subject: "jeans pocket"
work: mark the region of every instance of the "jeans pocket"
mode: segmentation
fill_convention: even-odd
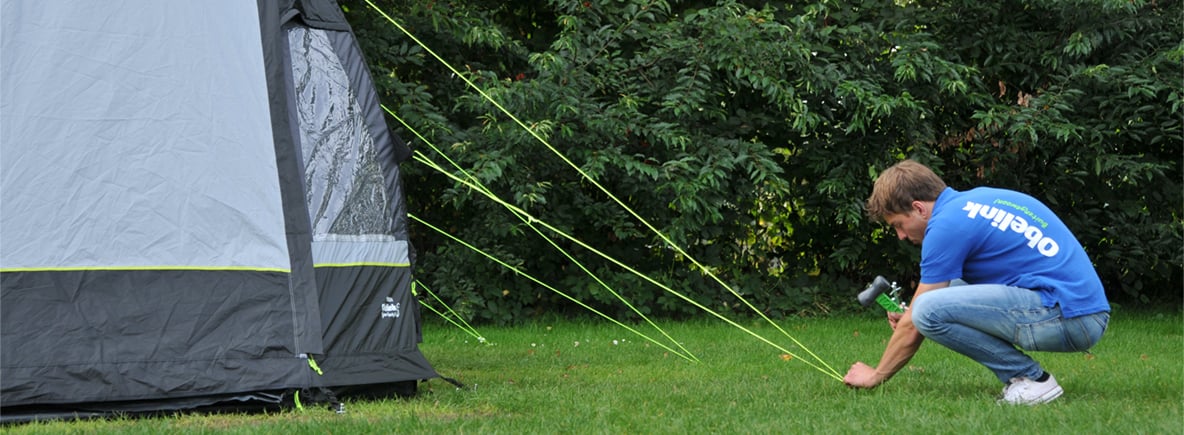
[[[1075,352],[1087,350],[1099,341],[1107,326],[1109,313],[1097,313],[1070,319],[1057,318],[1036,322],[1017,325],[1015,344],[1025,350],[1034,351]]]
[[[1024,350],[1033,351],[1064,351],[1069,346],[1061,319],[1051,319],[1032,323],[1022,323],[1017,325],[1015,344]]]

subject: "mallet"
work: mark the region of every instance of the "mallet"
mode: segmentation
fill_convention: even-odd
[[[899,295],[900,289],[895,282],[890,282],[881,276],[876,276],[872,283],[864,290],[858,294],[858,300],[862,306],[867,307],[874,301],[886,310],[890,312],[903,312],[905,305],[900,299]]]

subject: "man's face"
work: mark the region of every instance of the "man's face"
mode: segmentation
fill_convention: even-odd
[[[906,239],[917,245],[921,245],[927,224],[927,220],[922,214],[922,212],[915,209],[903,214],[890,214],[884,217],[885,222],[893,228],[896,232],[898,239],[902,240]]]

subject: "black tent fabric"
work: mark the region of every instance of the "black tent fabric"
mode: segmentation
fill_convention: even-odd
[[[361,307],[355,312],[322,311],[326,349],[320,364],[326,371],[319,381],[343,392],[364,390],[368,395],[387,389],[402,393],[407,387],[389,384],[383,380],[422,378],[435,373],[417,348],[421,338],[418,304],[411,292],[409,229],[398,164],[410,154],[403,143],[388,132],[376,94],[361,53],[349,31],[309,28],[290,28],[289,37],[293,76],[305,154],[305,183],[313,215],[314,251],[317,257],[316,270],[322,305],[332,307]],[[342,101],[341,107],[330,107],[325,101]],[[354,288],[352,292],[337,292],[336,288]],[[339,10],[337,20],[345,21]],[[351,98],[331,98],[350,94]],[[377,183],[359,183],[379,179]]]
[[[0,8],[0,286],[0,420],[16,421],[56,416],[283,405],[300,389],[323,387],[336,391],[407,392],[418,381],[439,376],[421,353],[418,304],[410,290],[412,257],[398,165],[408,151],[386,128],[365,64],[339,6],[332,0],[278,0],[193,2],[28,2],[4,0]]]

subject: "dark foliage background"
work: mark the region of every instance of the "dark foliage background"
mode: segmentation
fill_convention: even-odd
[[[522,1],[373,0],[375,4],[577,166],[769,316],[816,315],[857,308],[852,296],[877,274],[909,286],[914,284],[918,251],[863,215],[862,204],[878,171],[907,156],[930,164],[957,190],[986,185],[1022,190],[1045,200],[1066,221],[1089,251],[1116,305],[1181,304],[1184,242],[1181,107],[1184,78],[1184,15],[1177,1],[1108,0],[948,1],[656,1],[652,0]],[[442,162],[426,143],[434,144],[503,199],[716,311],[747,312],[730,294],[457,76],[363,0],[341,1],[366,54],[384,103],[416,132],[392,118],[389,123],[416,150]],[[610,315],[631,318],[623,304],[505,208],[417,162],[407,162],[405,182],[411,213]],[[467,319],[508,324],[543,312],[585,314],[569,300],[422,226],[414,227],[418,277]],[[556,242],[644,313],[673,317],[698,315],[701,310],[569,241]]]

